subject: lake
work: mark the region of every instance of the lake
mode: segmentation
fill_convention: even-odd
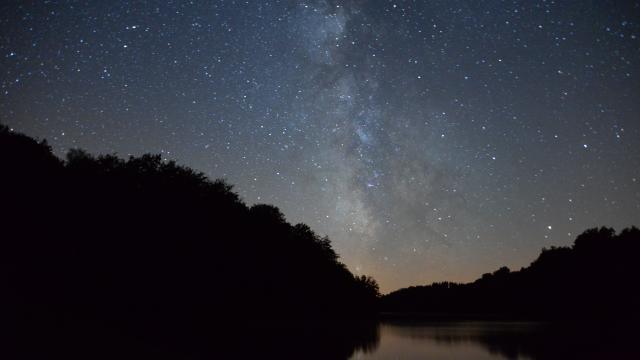
[[[395,359],[400,360],[426,359],[433,360],[443,359],[482,360],[507,359],[571,359],[640,358],[637,350],[627,336],[620,336],[615,329],[603,327],[587,328],[583,326],[562,326],[529,322],[502,322],[461,321],[457,322],[408,323],[396,322],[392,323],[384,322],[378,326],[379,338],[376,346],[357,350],[349,359],[368,360]]]
[[[24,354],[21,358],[84,358],[99,359],[134,358],[175,359],[295,359],[318,360],[462,360],[529,359],[535,360],[600,359],[640,359],[637,343],[637,330],[633,321],[627,325],[605,326],[592,323],[566,325],[529,322],[468,321],[447,321],[429,322],[386,320],[381,322],[326,323],[321,326],[289,327],[269,322],[259,322],[218,325],[211,336],[183,336],[156,334],[167,341],[161,344],[155,341],[145,342],[144,338],[130,337],[123,333],[105,333],[104,338],[91,331],[73,333],[72,337],[51,329],[43,332],[46,336],[39,346],[33,346],[29,337],[19,347]]]

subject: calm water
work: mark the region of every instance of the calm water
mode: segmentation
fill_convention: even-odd
[[[628,358],[639,354],[628,341],[621,341],[619,337],[609,335],[616,332],[611,329],[560,328],[540,323],[472,322],[451,322],[447,323],[425,323],[419,324],[383,323],[379,325],[379,340],[375,347],[356,350],[351,359],[373,360],[378,359],[396,359],[401,360],[424,359],[434,360],[445,359],[489,360],[500,359],[599,359]]]

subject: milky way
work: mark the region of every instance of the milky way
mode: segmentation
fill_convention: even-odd
[[[442,280],[469,281],[504,264],[516,270],[532,261],[543,246],[569,245],[584,228],[605,225],[619,228],[640,223],[640,3],[633,1],[315,1],[124,2],[120,1],[44,2],[29,6],[16,1],[0,6],[0,121],[19,131],[48,141],[59,156],[78,146],[94,153],[138,154],[152,152],[202,171],[213,178],[226,178],[247,203],[270,203],[279,207],[290,222],[306,222],[321,235],[328,235],[351,271],[373,275],[385,290]]]

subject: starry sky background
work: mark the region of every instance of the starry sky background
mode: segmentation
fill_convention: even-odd
[[[631,1],[226,1],[73,1],[3,2],[0,9],[0,121],[19,131],[49,142],[60,157],[70,148],[81,147],[93,153],[139,154],[152,152],[202,171],[213,178],[225,177],[248,204],[270,203],[279,207],[290,222],[304,222],[330,239],[351,271],[375,276],[384,292],[405,286],[440,281],[470,281],[505,264],[515,270],[530,263],[544,246],[571,244],[577,234],[589,227],[640,225],[640,2]]]

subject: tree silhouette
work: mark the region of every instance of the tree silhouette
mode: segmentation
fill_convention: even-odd
[[[106,344],[143,343],[166,354],[174,350],[182,357],[185,349],[206,352],[209,348],[238,350],[231,335],[237,332],[247,333],[246,328],[277,328],[289,334],[294,344],[287,344],[290,350],[317,337],[326,338],[330,334],[322,329],[342,325],[341,348],[318,352],[318,356],[345,358],[358,346],[370,347],[377,339],[374,331],[356,341],[346,334],[357,322],[375,315],[378,286],[372,278],[355,276],[340,262],[328,239],[320,237],[304,224],[290,225],[277,207],[269,205],[246,206],[224,180],[211,181],[202,173],[150,154],[124,159],[111,155],[94,156],[78,149],[69,151],[64,162],[55,157],[46,142],[39,142],[0,126],[0,156],[2,207],[8,210],[3,217],[0,256],[1,288],[14,335],[31,344],[42,342],[68,350],[83,342],[94,348],[104,348]],[[254,337],[250,341],[266,344],[263,340]],[[69,339],[83,339],[72,346]]]
[[[431,285],[406,288],[391,293],[381,298],[381,309],[388,312],[414,312],[436,314],[446,317],[489,317],[530,319],[603,321],[640,319],[638,282],[640,278],[640,266],[637,261],[640,248],[640,231],[637,227],[626,228],[616,235],[614,229],[602,227],[587,230],[578,236],[572,247],[554,247],[542,250],[539,256],[530,266],[514,272],[504,267],[492,273],[484,274],[480,279],[468,284],[436,283]]]

